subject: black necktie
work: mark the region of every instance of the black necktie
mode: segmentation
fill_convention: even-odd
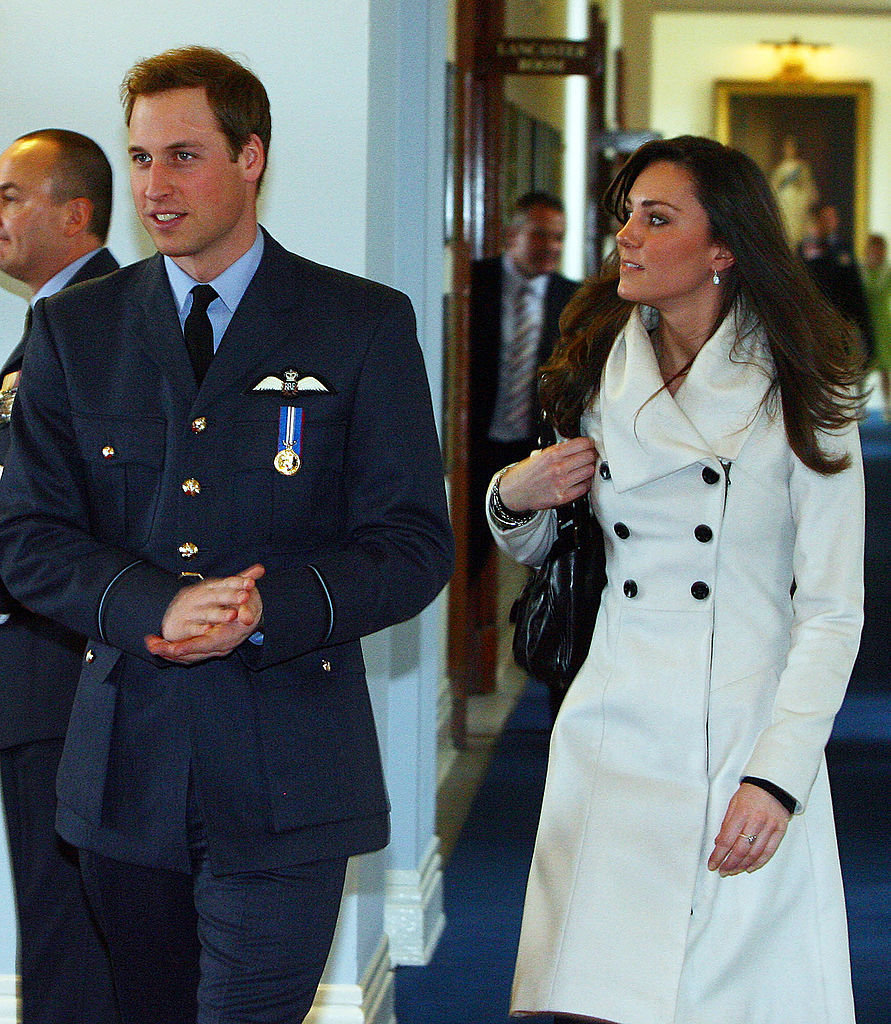
[[[200,284],[191,289],[192,305],[184,326],[184,338],[197,382],[201,383],[213,357],[213,332],[207,311],[209,304],[218,296],[212,285]]]

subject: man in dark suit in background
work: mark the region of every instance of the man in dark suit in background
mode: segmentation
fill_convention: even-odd
[[[469,411],[470,415],[468,579],[470,606],[477,623],[476,638],[479,648],[477,685],[483,690],[492,688],[497,631],[495,621],[496,595],[495,550],[485,517],[484,496],[492,475],[505,466],[526,457],[537,444],[539,427],[537,395],[538,368],[548,357],[559,334],[559,315],[579,284],[559,274],[565,228],[565,214],[561,201],[548,193],[537,191],[525,194],[517,201],[507,228],[504,255],[475,262],[472,268],[470,335]]]
[[[103,1024],[117,1021],[108,957],[90,913],[78,869],[76,851],[58,838],[54,823],[56,807],[55,780],[85,643],[83,637],[20,606],[0,585],[0,771],[18,919],[22,1024]],[[35,302],[64,288],[113,271],[119,265],[104,245],[108,231],[112,197],[112,172],[104,153],[93,140],[72,131],[48,129],[23,135],[0,155],[0,270],[26,285],[32,294],[24,335],[0,370],[0,469],[9,447],[9,422]]]
[[[808,270],[828,300],[846,320],[853,324],[859,333],[864,363],[871,359],[874,349],[873,329],[869,307],[859,267],[850,249],[844,245],[841,237],[838,211],[832,203],[820,202],[810,207],[811,231],[798,248]]]
[[[83,875],[110,946],[116,987],[126,1024],[298,1024],[308,1012],[330,948],[349,856],[382,848],[388,840],[388,806],[359,638],[417,614],[443,587],[451,572],[453,548],[430,396],[409,299],[394,291],[288,254],[257,224],[255,205],[272,132],[267,94],[255,75],[219,51],[190,46],[137,63],[124,82],[133,199],[139,216],[159,251],[156,256],[38,307],[12,426],[11,456],[0,484],[1,569],[11,592],[89,638],[59,774],[59,832],[80,848]]]

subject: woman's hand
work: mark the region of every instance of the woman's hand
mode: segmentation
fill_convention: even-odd
[[[500,479],[499,494],[502,502],[510,511],[521,512],[550,508],[567,503],[587,493],[596,469],[597,453],[592,440],[586,436],[567,440],[532,453],[529,457],[506,471]]]
[[[708,865],[709,870],[718,870],[721,876],[735,875],[744,872],[753,872],[768,862],[778,847],[786,831],[791,815],[776,798],[760,787],[750,783],[742,783],[730,801]],[[752,843],[748,841],[751,836],[756,837]]]

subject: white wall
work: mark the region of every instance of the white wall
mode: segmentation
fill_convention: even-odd
[[[653,16],[651,84],[651,127],[667,137],[685,133],[713,135],[712,86],[715,79],[770,78],[776,73],[776,59],[768,49],[756,45],[761,39],[784,40],[796,36],[806,41],[832,42],[832,48],[816,52],[810,67],[816,78],[834,80],[867,80],[873,82],[868,229],[891,235],[891,179],[886,171],[891,164],[891,65],[887,59],[891,49],[891,16],[819,16],[799,15],[660,13]]]

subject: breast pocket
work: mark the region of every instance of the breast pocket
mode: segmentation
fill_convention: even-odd
[[[240,524],[250,522],[253,537],[287,547],[293,545],[295,530],[300,529],[302,541],[309,530],[336,528],[329,509],[341,507],[340,494],[346,436],[346,422],[319,415],[316,410],[304,410],[299,445],[293,446],[300,460],[276,459],[281,449],[278,409],[274,414],[261,419],[240,421],[233,429],[231,446],[226,455],[231,469],[226,490],[227,521]]]
[[[86,465],[91,497],[91,527],[97,536],[113,538],[118,544],[123,537],[128,547],[140,547],[148,539],[157,510],[165,449],[165,422],[161,419],[138,419],[119,417],[82,417],[74,416],[74,427],[80,451]]]
[[[310,523],[314,531],[338,533],[339,513],[343,509],[342,484],[347,427],[345,422],[320,416],[310,409],[304,411],[301,435],[299,470],[290,474],[274,472],[273,527],[278,539],[286,540],[298,526],[303,529]]]

